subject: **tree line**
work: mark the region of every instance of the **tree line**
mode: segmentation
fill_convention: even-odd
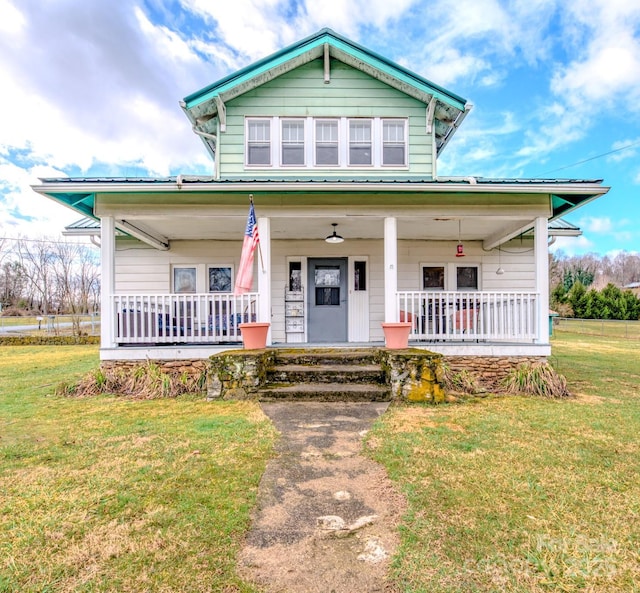
[[[640,320],[640,298],[626,287],[635,283],[640,283],[640,254],[621,252],[614,256],[599,257],[595,254],[576,256],[566,256],[561,252],[550,255],[550,306],[562,316],[586,319]]]
[[[50,239],[0,238],[0,304],[4,315],[29,313],[45,315],[56,314],[82,315],[95,312],[99,309],[100,287],[99,251],[96,247],[69,241],[61,241]]]

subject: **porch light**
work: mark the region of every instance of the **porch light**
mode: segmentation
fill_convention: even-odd
[[[465,255],[463,245],[461,241],[461,221],[459,218],[459,225],[458,242],[456,250],[456,257],[464,257]]]
[[[335,244],[341,243],[345,240],[342,236],[338,235],[336,231],[337,223],[332,223],[333,229],[333,234],[330,235],[325,238],[325,242]]]

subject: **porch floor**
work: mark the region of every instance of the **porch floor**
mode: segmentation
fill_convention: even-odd
[[[409,341],[409,347],[432,351],[447,356],[482,356],[487,357],[498,356],[502,357],[533,356],[548,357],[551,353],[551,344],[515,343],[463,340],[442,342]],[[224,351],[242,349],[242,342],[231,344],[207,345],[185,345],[139,346],[131,345],[112,348],[100,348],[100,360],[189,360],[206,359],[213,355]],[[382,342],[290,343],[275,343],[267,347],[277,349],[298,349],[341,348],[345,349],[384,348],[386,343]]]

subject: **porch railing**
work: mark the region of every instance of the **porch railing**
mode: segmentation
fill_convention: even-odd
[[[534,292],[448,292],[411,291],[397,293],[397,304],[400,321],[409,321],[413,323],[410,339],[430,341],[434,340],[451,341],[466,340],[489,341],[532,342],[538,338],[538,314],[537,307],[538,295]]]
[[[112,296],[114,316],[113,325],[114,330],[113,341],[119,344],[227,343],[241,341],[240,323],[255,321],[258,308],[258,293],[248,293],[240,295],[207,293],[203,294],[121,294]]]

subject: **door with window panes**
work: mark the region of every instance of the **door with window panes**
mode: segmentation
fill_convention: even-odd
[[[317,343],[346,342],[348,338],[348,320],[347,311],[348,307],[347,288],[347,258],[309,258],[308,263],[307,303],[308,319],[308,342]]]

